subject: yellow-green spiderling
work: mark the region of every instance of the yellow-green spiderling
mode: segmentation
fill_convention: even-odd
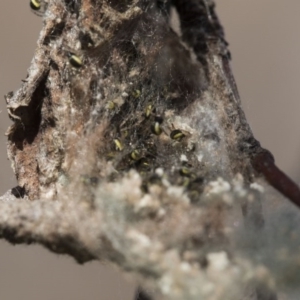
[[[183,131],[177,130],[173,130],[170,135],[171,138],[175,140],[180,141],[181,139],[185,137],[185,135],[181,132]]]
[[[150,164],[150,163],[146,158],[142,158],[138,160],[136,164],[138,169],[139,170],[141,175],[145,174],[144,171],[149,171],[151,167]]]
[[[137,150],[133,150],[135,151],[132,151],[130,155],[131,159],[135,160],[139,160],[140,158],[140,152]]]
[[[106,105],[106,109],[110,110],[114,110],[116,106],[114,102],[112,101],[108,101],[108,103]]]
[[[149,193],[149,187],[152,185],[161,185],[162,182],[160,176],[157,175],[157,174],[153,174],[149,177],[145,178],[145,181],[144,179],[141,187],[143,191],[147,193],[148,191]]]
[[[141,163],[141,165],[146,167],[150,166],[149,162],[145,159],[143,159]]]
[[[151,127],[152,133],[154,133],[156,135],[160,135],[162,133],[162,129],[159,122],[155,122]]]
[[[78,56],[74,54],[72,54],[71,56],[70,54],[69,62],[74,68],[78,69],[82,67],[83,66],[83,62],[81,58]]]
[[[122,144],[118,139],[114,139],[115,148],[117,151],[121,151],[125,148],[124,147]]]
[[[141,91],[137,89],[138,90],[134,90],[132,93],[132,96],[136,98],[139,98],[141,94]]]
[[[41,6],[41,1],[39,0],[31,0],[30,3],[30,8],[35,11],[39,11],[40,10],[42,5]]]
[[[199,199],[200,195],[200,193],[196,190],[192,190],[188,192],[188,195],[189,197],[192,201],[193,202],[197,201]]]
[[[156,185],[160,185],[162,181],[160,176],[156,174],[152,174],[148,180],[150,184]]]
[[[190,169],[186,167],[182,167],[179,172],[181,172],[179,173],[183,176],[190,176],[191,174],[191,170]]]
[[[129,131],[127,130],[125,130],[121,132],[123,138],[127,138],[129,134]]]
[[[110,160],[114,159],[116,156],[117,155],[113,152],[110,152],[106,154],[107,159]]]
[[[82,175],[81,178],[82,182],[86,185],[95,186],[98,184],[99,180],[97,177],[90,177],[86,175]]]
[[[186,177],[185,178],[183,182],[183,186],[185,187],[189,187],[188,186],[190,183],[190,179]]]
[[[151,104],[147,106],[145,112],[146,119],[147,118],[149,118],[153,110],[153,106]]]

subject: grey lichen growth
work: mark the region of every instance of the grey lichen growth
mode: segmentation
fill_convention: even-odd
[[[235,224],[244,220],[239,207],[243,208],[246,229],[260,230],[263,226],[261,185],[256,182],[256,173],[251,164],[252,157],[263,150],[253,136],[244,116],[229,65],[229,54],[223,32],[211,1],[191,0],[157,1],[145,0],[112,1],[96,0],[58,0],[51,1],[31,2],[35,11],[44,12],[44,24],[26,80],[18,91],[6,96],[8,112],[14,122],[8,131],[8,153],[20,187],[24,194],[11,205],[4,202],[12,196],[2,197],[0,224],[2,236],[13,242],[38,242],[56,252],[70,254],[81,263],[94,259],[107,260],[117,265],[155,295],[171,299],[241,299],[246,287],[259,285],[268,291],[273,290],[276,279],[263,262],[254,261],[243,251],[236,250],[235,242],[239,240]],[[169,23],[170,5],[176,8],[180,19],[182,36],[175,33]]]

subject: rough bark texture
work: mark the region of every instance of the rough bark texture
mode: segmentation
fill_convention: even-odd
[[[272,268],[274,260],[270,263],[254,258],[251,252],[256,247],[257,239],[251,239],[264,229],[261,200],[269,196],[280,197],[263,179],[257,179],[259,172],[274,165],[270,154],[255,140],[245,118],[229,64],[229,55],[222,28],[216,16],[212,2],[203,0],[178,0],[170,1],[136,0],[113,1],[97,0],[58,0],[41,2],[40,11],[44,9],[44,24],[27,78],[19,90],[6,96],[8,112],[14,123],[8,131],[8,152],[19,186],[2,197],[0,221],[1,236],[13,243],[41,243],[54,252],[70,254],[80,263],[95,259],[110,261],[132,277],[154,297],[169,299],[277,299],[271,291],[280,280]],[[181,36],[174,32],[169,23],[170,6],[177,10],[181,26]],[[287,240],[286,246],[287,252],[296,247],[297,242]],[[244,233],[251,237],[245,241]]]

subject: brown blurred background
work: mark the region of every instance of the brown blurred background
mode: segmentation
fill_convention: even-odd
[[[296,181],[300,183],[300,138],[299,134],[300,116],[300,38],[298,33],[300,26],[300,0],[217,0],[217,11],[225,28],[233,58],[233,68],[246,114],[257,139],[274,154],[278,165]],[[104,264],[90,263],[83,266],[77,265],[71,258],[55,255],[38,246],[12,246],[5,242],[0,242],[0,300],[36,300],[60,299],[85,300],[95,299],[104,300],[133,300],[134,287],[119,276],[117,272]],[[2,1],[0,13],[0,96],[9,91],[18,89],[21,79],[25,78],[42,24],[42,20],[31,13],[27,1]],[[6,138],[4,134],[10,122],[7,116],[4,100],[2,96],[0,114],[0,161],[1,165],[0,180],[0,195],[17,184],[6,156]]]

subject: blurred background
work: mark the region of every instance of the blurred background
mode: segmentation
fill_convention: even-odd
[[[300,119],[300,37],[298,33],[300,26],[300,1],[292,0],[217,0],[217,11],[224,26],[233,59],[232,65],[246,115],[257,139],[274,154],[278,165],[298,183],[300,182],[300,137],[299,133]],[[89,263],[80,267],[70,258],[53,254],[38,246],[12,246],[0,240],[0,299],[6,300],[29,299],[49,300],[57,299],[88,300],[92,299],[107,300],[133,300],[134,287],[110,267],[99,263]],[[0,162],[1,166],[0,179],[0,195],[17,184],[6,156],[6,138],[4,134],[10,122],[7,116],[3,94],[19,88],[21,80],[25,78],[42,24],[42,20],[31,13],[27,1],[2,1],[0,13],[0,95],[2,99],[0,106]]]

